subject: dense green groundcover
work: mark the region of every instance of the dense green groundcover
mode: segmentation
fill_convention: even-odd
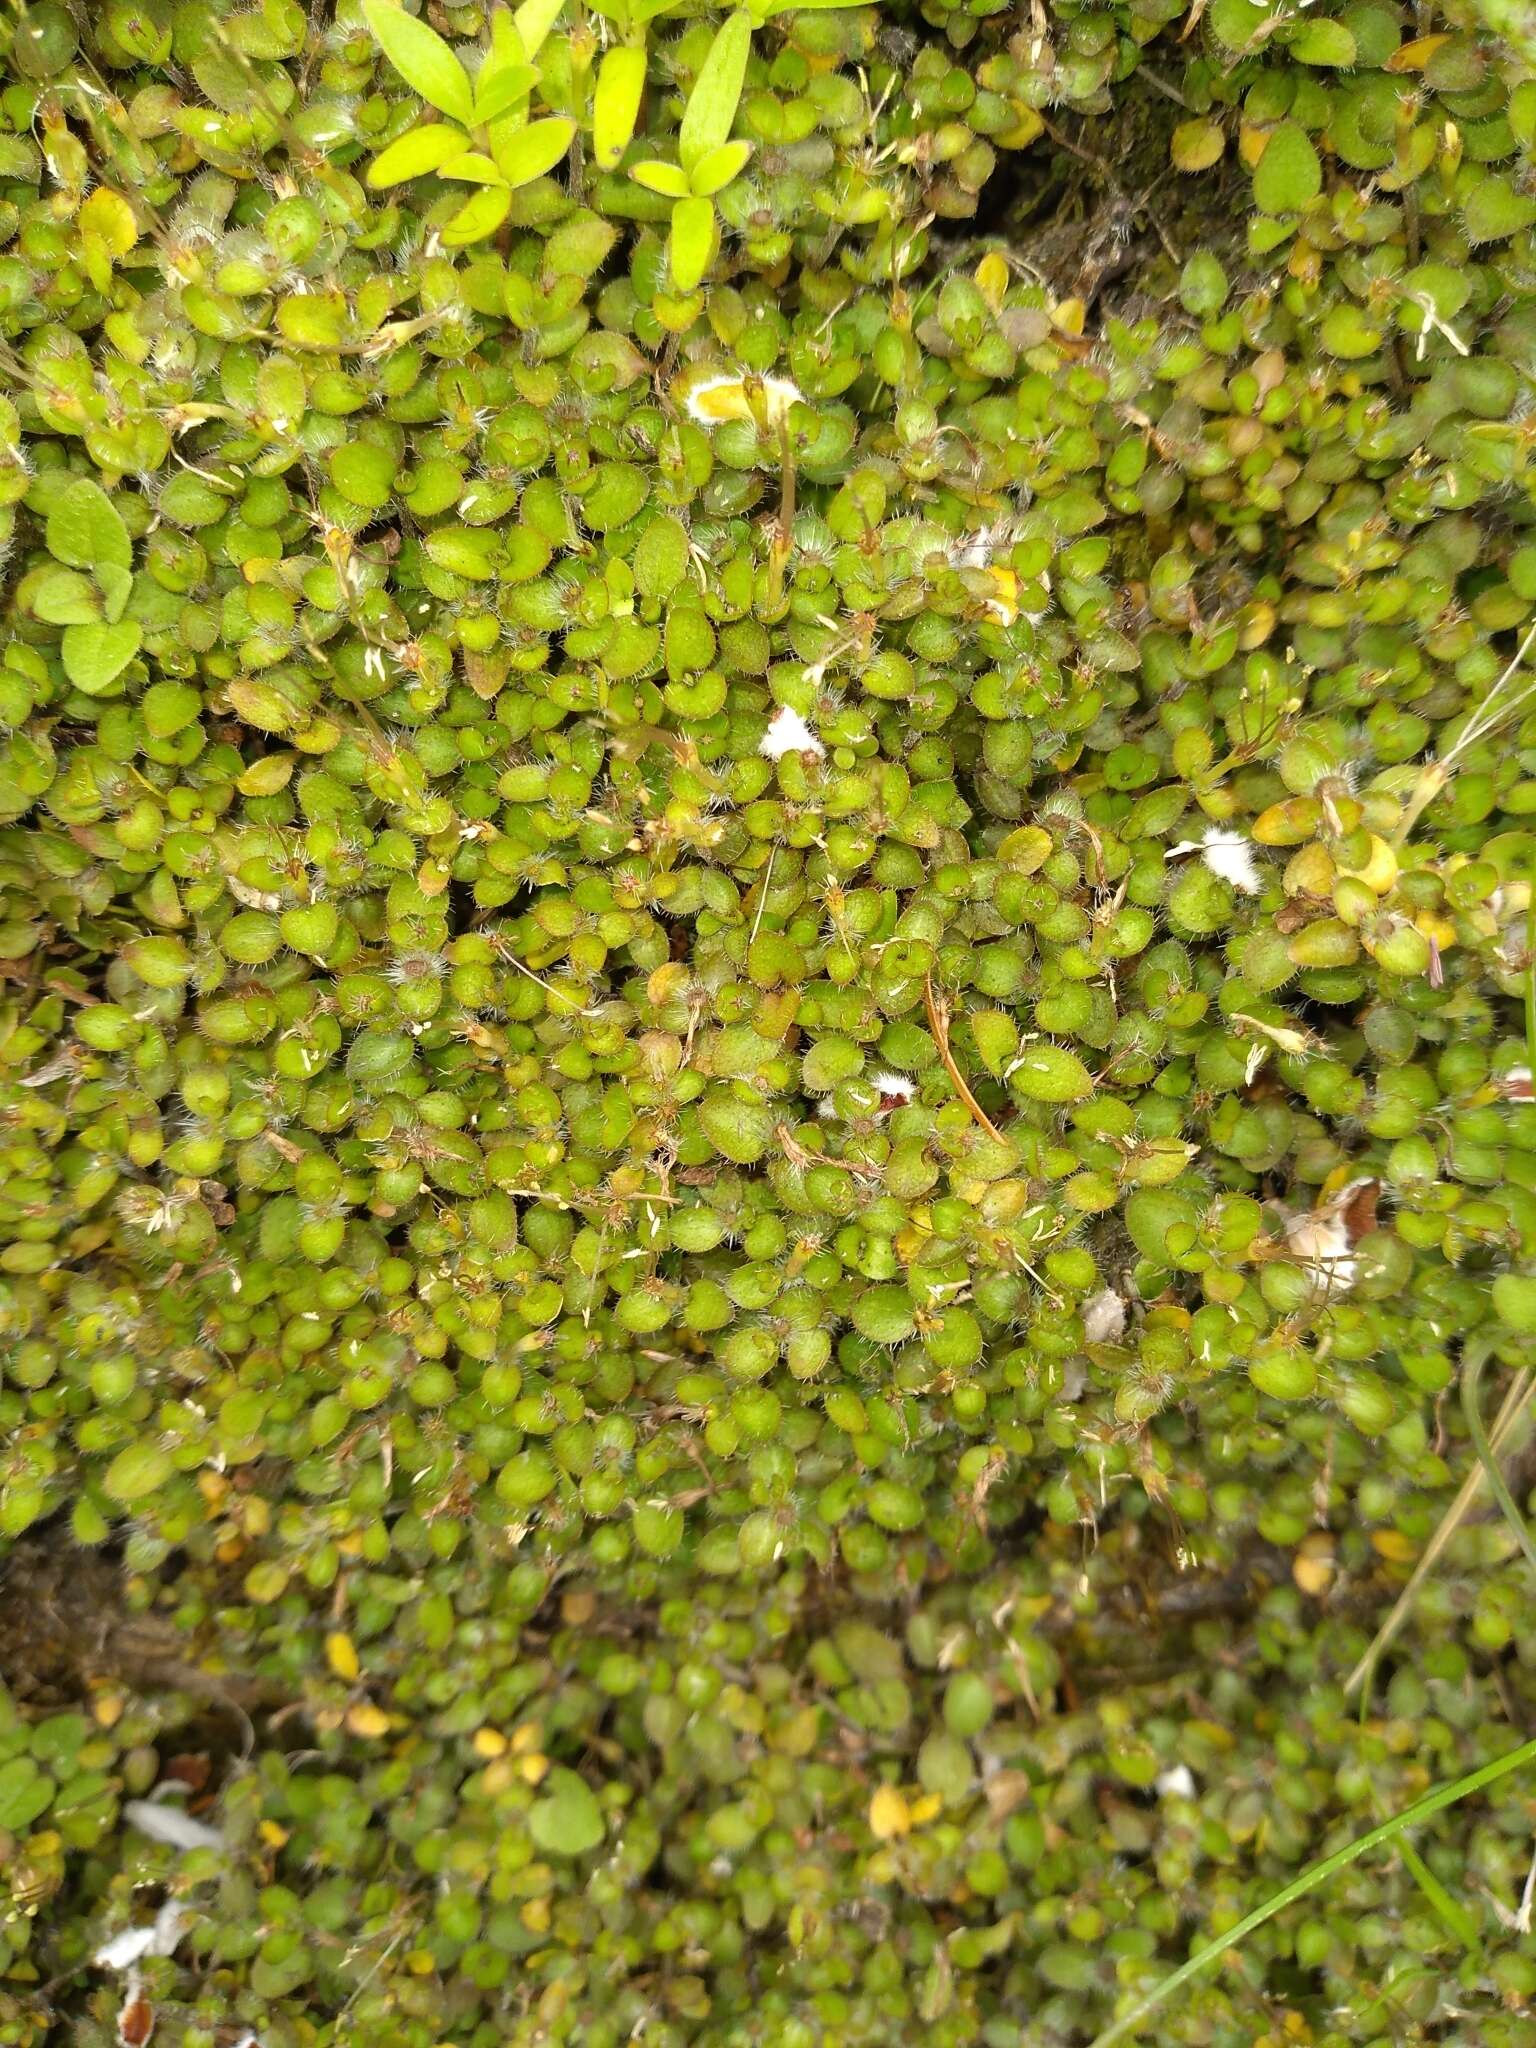
[[[1536,1311],[1536,1128],[1524,1010],[1536,838],[1536,35],[1517,4],[1436,15],[1385,0],[1030,0],[739,11],[647,0],[392,5],[392,0],[10,0],[0,90],[0,978],[0,2043],[225,2047],[1076,2048],[1305,1865],[1536,1728],[1531,1585],[1510,1520],[1457,1489],[1478,1466],[1458,1390],[1474,1334],[1518,1502]],[[1536,1773],[1517,1773],[1349,1868],[1170,2001],[1157,2034],[1203,2048],[1533,2041]],[[1365,1653],[1425,1553],[1432,1559],[1380,1657]]]

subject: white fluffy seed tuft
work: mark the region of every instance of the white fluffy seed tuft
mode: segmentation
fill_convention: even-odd
[[[1252,842],[1243,834],[1214,824],[1207,826],[1200,840],[1183,841],[1166,851],[1165,860],[1192,853],[1198,854],[1210,871],[1243,894],[1257,894],[1261,891],[1262,881]]]
[[[775,762],[791,752],[809,754],[816,758],[824,758],[826,749],[800,714],[787,705],[778,710],[759,743],[758,752]]]
[[[1112,1289],[1106,1287],[1087,1300],[1082,1309],[1085,1341],[1097,1344],[1117,1341],[1124,1333],[1128,1312],[1127,1305],[1123,1298]]]
[[[153,1922],[123,1931],[98,1947],[91,1960],[98,1967],[120,1971],[129,1970],[147,1956],[171,1956],[195,1917],[178,1902],[169,1899],[160,1908]]]

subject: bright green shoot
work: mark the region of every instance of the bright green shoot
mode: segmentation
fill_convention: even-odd
[[[744,169],[753,145],[730,137],[743,90],[753,30],[778,13],[793,11],[797,0],[751,0],[721,24],[690,93],[679,131],[677,165],[650,159],[633,166],[629,175],[645,187],[673,200],[668,260],[676,289],[687,292],[697,288],[713,260],[719,246],[719,222],[713,199]],[[616,113],[597,145],[598,162],[604,162],[604,141],[617,151],[606,160],[616,163],[633,129],[633,115],[623,141],[616,141],[622,127]],[[804,11],[845,6],[850,0],[804,0]]]
[[[431,173],[478,188],[442,230],[445,246],[466,246],[493,234],[507,218],[515,190],[552,170],[566,154],[575,135],[575,123],[562,115],[529,120],[529,97],[540,76],[534,61],[557,16],[563,0],[527,0],[515,13],[503,7],[492,12],[490,42],[473,80],[452,48],[423,21],[406,13],[396,0],[363,0],[365,16],[383,51],[405,82],[448,119],[413,128],[381,151],[368,172],[368,184],[379,190]]]
[[[749,142],[729,140],[742,94],[751,42],[752,18],[745,9],[738,9],[721,25],[695,81],[683,115],[678,138],[679,164],[650,159],[634,166],[630,175],[643,186],[674,200],[668,255],[674,284],[679,291],[692,291],[700,283],[718,248],[719,229],[713,198],[742,170],[752,150]]]
[[[599,169],[612,170],[618,166],[635,133],[644,94],[648,61],[646,31],[650,22],[670,8],[673,0],[595,0],[592,11],[613,25],[625,40],[606,51],[599,67],[593,100],[593,154]]]
[[[594,156],[600,169],[616,169],[633,137],[643,99],[647,65],[646,30],[650,22],[666,12],[681,11],[674,0],[593,0],[593,11],[616,26],[626,41],[606,53],[599,68],[593,111]],[[753,25],[760,26],[775,15],[795,8],[797,0],[769,0],[767,5],[748,2],[745,12]],[[798,0],[799,12],[853,4],[853,0]]]

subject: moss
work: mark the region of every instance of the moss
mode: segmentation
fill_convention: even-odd
[[[1506,1406],[1489,1428],[1524,1499],[1536,1141],[1526,1018],[1536,776],[1532,388],[1535,93],[1519,11],[1404,21],[1395,8],[909,6],[688,10],[161,4],[13,14],[0,101],[0,1518],[7,1610],[0,1622],[0,2039],[280,2047],[863,2047],[917,2026],[936,2044],[1081,2044],[1323,1850],[1508,1748],[1533,1707],[1522,1557],[1502,1521],[1452,1508],[1474,1453],[1449,1390],[1476,1333]],[[1524,2040],[1536,1979],[1514,1912],[1530,1858],[1519,1778],[1273,1920],[1159,2017],[1175,2042]]]

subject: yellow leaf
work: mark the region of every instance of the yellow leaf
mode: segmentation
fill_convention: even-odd
[[[1044,132],[1044,118],[1037,110],[1030,108],[1018,109],[1018,118],[1013,127],[993,138],[999,147],[1011,149],[1025,148]]]
[[[273,1820],[265,1819],[258,1824],[258,1835],[266,1846],[276,1849],[284,1847],[289,1839],[289,1831]]]
[[[1395,885],[1398,872],[1398,863],[1395,854],[1389,845],[1377,835],[1369,834],[1369,854],[1363,866],[1353,868],[1341,866],[1341,872],[1354,875],[1379,895],[1384,895]]]
[[[477,1755],[486,1759],[492,1759],[504,1754],[508,1746],[506,1737],[499,1730],[489,1727],[483,1727],[474,1734],[472,1746]]]
[[[1177,169],[1189,173],[1208,169],[1221,159],[1225,146],[1225,135],[1219,123],[1205,119],[1195,119],[1178,124],[1172,135],[1170,145],[1171,160]]]
[[[325,1642],[326,1655],[333,1673],[344,1680],[354,1681],[359,1677],[360,1667],[358,1654],[350,1636],[342,1632],[334,1632],[327,1635]]]
[[[316,719],[293,735],[295,745],[302,753],[321,754],[329,751],[337,745],[342,737],[342,728],[332,719],[322,717]]]
[[[1270,805],[1252,822],[1251,835],[1258,844],[1278,847],[1303,845],[1317,833],[1322,820],[1321,807],[1314,798],[1293,796]]]
[[[915,1827],[923,1826],[936,1817],[942,1809],[942,1800],[939,1795],[930,1793],[924,1795],[912,1803],[910,1810],[911,1823]]]
[[[996,594],[985,598],[983,602],[987,610],[1005,626],[1011,625],[1017,619],[1019,611],[1019,577],[1013,569],[992,567],[982,572],[992,583]]]
[[[388,1733],[390,1725],[389,1717],[378,1707],[371,1703],[362,1703],[351,1708],[346,1715],[346,1725],[350,1732],[361,1737],[377,1739]]]
[[[1433,33],[1416,38],[1402,45],[1387,58],[1383,68],[1390,73],[1404,73],[1423,69],[1439,48],[1451,39],[1447,33]]]
[[[1319,1598],[1328,1590],[1336,1569],[1333,1540],[1327,1532],[1314,1532],[1303,1539],[1293,1560],[1292,1573],[1295,1584],[1308,1597]]]
[[[1239,155],[1244,167],[1251,170],[1255,167],[1262,156],[1269,139],[1270,131],[1243,124],[1239,132],[1238,143]]]
[[[268,796],[276,794],[286,787],[293,775],[296,757],[291,753],[264,756],[251,763],[236,780],[236,786],[241,794],[249,796]]]
[[[1001,310],[1009,279],[1009,271],[1006,259],[998,251],[992,251],[983,257],[976,267],[974,280],[994,315]]]
[[[1320,898],[1330,896],[1336,877],[1333,861],[1324,847],[1314,842],[1303,847],[1287,865],[1283,880],[1288,895],[1308,895]]]
[[[896,1787],[881,1785],[871,1799],[868,1818],[871,1831],[877,1840],[884,1841],[907,1835],[912,1825],[912,1816],[906,1800]]]
[[[139,237],[131,207],[121,194],[103,185],[90,194],[81,207],[79,217],[81,228],[96,235],[113,256],[122,256],[133,248]]]

